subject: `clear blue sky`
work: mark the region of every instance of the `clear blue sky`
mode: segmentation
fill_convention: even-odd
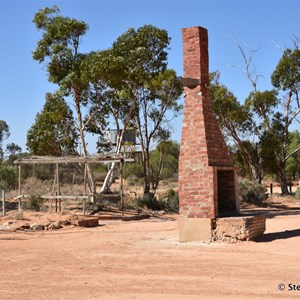
[[[35,12],[44,7],[56,5],[60,8],[62,15],[72,17],[86,22],[90,28],[83,40],[81,51],[86,52],[110,47],[114,40],[130,27],[137,28],[146,24],[151,24],[167,30],[171,39],[171,49],[169,53],[169,67],[175,69],[178,75],[182,75],[182,52],[181,29],[192,26],[201,26],[207,28],[209,33],[209,43],[210,71],[217,70],[221,71],[221,79],[242,102],[252,88],[239,69],[233,67],[233,65],[242,66],[242,60],[238,49],[231,35],[233,34],[240,43],[246,43],[254,49],[260,49],[255,57],[255,65],[259,74],[265,76],[259,80],[259,89],[270,89],[270,75],[274,69],[282,53],[270,40],[274,41],[282,47],[289,46],[292,33],[300,37],[300,20],[299,16],[300,4],[297,0],[274,1],[270,0],[227,1],[223,0],[198,1],[164,0],[141,1],[63,0],[52,1],[34,0],[0,0],[0,35],[1,39],[0,50],[0,120],[5,120],[10,127],[11,137],[4,143],[13,142],[19,144],[25,152],[27,130],[31,127],[36,115],[43,108],[45,93],[54,91],[57,87],[47,82],[45,67],[33,60],[31,54],[40,36],[32,21]],[[173,122],[174,130],[173,139],[179,140],[181,131],[181,117]],[[93,139],[90,139],[89,149],[91,153],[95,152]]]

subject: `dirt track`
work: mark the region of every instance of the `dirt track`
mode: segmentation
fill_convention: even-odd
[[[70,299],[74,300],[83,299],[276,299],[300,299],[300,291],[288,291],[288,284],[300,285],[300,210],[295,210],[281,211],[282,215],[267,219],[267,233],[256,242],[246,242],[234,244],[202,243],[194,243],[178,244],[177,220],[157,219],[127,222],[119,221],[103,221],[104,226],[86,229],[75,227],[68,227],[55,231],[32,232],[22,233],[0,231],[0,300],[11,299]],[[278,286],[281,282],[286,285],[286,291],[279,291]]]

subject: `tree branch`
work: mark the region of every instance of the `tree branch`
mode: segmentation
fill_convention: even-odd
[[[287,155],[283,161],[284,162],[286,162],[289,158],[295,154],[300,150],[300,146],[294,150],[289,154]]]

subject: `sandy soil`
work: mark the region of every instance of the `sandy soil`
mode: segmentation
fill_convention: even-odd
[[[178,243],[177,215],[165,215],[159,218],[151,218],[147,220],[125,222],[120,220],[100,221],[102,226],[91,228],[81,228],[73,226],[67,226],[59,230],[34,232],[12,232],[8,230],[0,231],[0,300],[28,299],[148,299],[300,299],[300,290],[289,290],[289,284],[300,285],[300,204],[284,206],[275,201],[272,207],[259,210],[268,214],[266,233],[256,241],[235,243]],[[30,221],[55,218],[61,218],[64,216],[54,214],[47,216],[40,214],[31,214]],[[285,291],[278,290],[279,284],[285,284]],[[5,223],[8,218],[1,217],[0,224]],[[243,212],[257,211],[248,209]]]

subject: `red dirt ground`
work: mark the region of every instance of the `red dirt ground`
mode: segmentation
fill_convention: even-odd
[[[125,222],[120,220],[110,221],[104,220],[100,222],[103,226],[93,228],[65,227],[59,230],[34,232],[30,231],[22,232],[0,231],[0,300],[53,299],[74,300],[87,299],[300,299],[300,290],[289,290],[289,285],[300,285],[300,204],[294,203],[287,206],[274,202],[272,208],[259,209],[268,214],[266,233],[256,241],[235,243],[178,243],[177,215],[165,215],[159,218],[151,218],[147,220]],[[31,221],[65,217],[57,214],[48,215],[32,213],[29,217]],[[0,225],[4,224],[10,216],[0,218]],[[279,284],[285,284],[285,291],[278,290]]]

